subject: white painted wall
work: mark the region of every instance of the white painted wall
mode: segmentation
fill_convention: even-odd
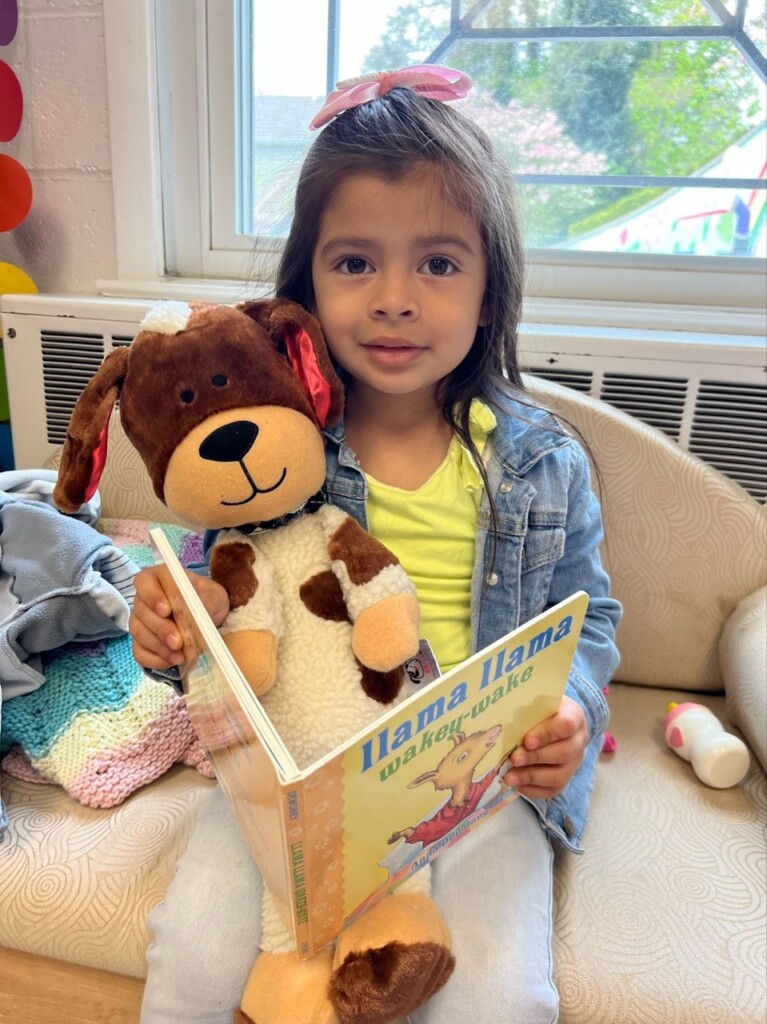
[[[19,79],[24,97],[24,116],[20,130],[11,142],[0,145],[0,151],[16,158],[29,172],[34,192],[31,210],[24,222],[12,232],[0,233],[0,260],[16,264],[33,278],[40,292],[93,293],[96,279],[116,276],[116,252],[109,131],[102,0],[19,0],[19,26],[12,43],[0,49],[0,59],[11,66]]]

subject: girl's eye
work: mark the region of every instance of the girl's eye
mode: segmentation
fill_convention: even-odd
[[[449,259],[445,257],[431,257],[424,263],[423,268],[430,274],[436,276],[445,276],[453,273],[457,269],[454,263]]]
[[[338,265],[338,269],[343,273],[353,275],[357,275],[365,273],[368,268],[368,264],[367,260],[361,257],[349,257],[341,261]]]

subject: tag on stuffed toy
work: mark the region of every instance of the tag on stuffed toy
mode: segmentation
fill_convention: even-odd
[[[409,692],[415,692],[429,685],[441,675],[441,670],[435,655],[428,640],[422,638],[419,642],[419,650],[415,656],[405,663],[404,668],[409,680],[405,684]]]

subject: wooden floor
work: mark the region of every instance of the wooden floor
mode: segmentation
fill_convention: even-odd
[[[0,947],[0,1024],[138,1024],[143,986],[141,981],[43,958]]]

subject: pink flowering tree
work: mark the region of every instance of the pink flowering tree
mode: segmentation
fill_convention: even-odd
[[[608,173],[608,158],[602,154],[582,151],[574,141],[567,136],[555,113],[526,105],[513,98],[506,106],[499,103],[488,93],[476,88],[461,104],[461,109],[480,124],[489,134],[501,154],[509,161],[514,174],[566,174],[591,175]],[[523,226],[527,244],[533,246],[551,245],[567,237],[569,224],[580,220],[598,204],[598,190],[592,186],[520,185],[518,191]]]

